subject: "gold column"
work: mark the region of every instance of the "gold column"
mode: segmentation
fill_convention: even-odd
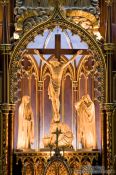
[[[102,165],[104,166],[105,170],[107,170],[108,173],[107,174],[109,175],[111,171],[113,161],[112,148],[113,147],[112,142],[112,133],[113,135],[112,128],[112,124],[113,112],[115,108],[114,104],[112,103],[104,103],[101,108],[102,114]]]
[[[36,100],[35,101],[36,105],[35,103],[36,107],[36,132],[37,130],[36,137],[36,149],[40,148],[39,147],[39,112],[38,107],[39,109],[38,96],[38,85],[37,78],[35,78],[36,84]]]
[[[104,47],[106,58],[106,100],[104,106],[104,114],[105,112],[104,119],[104,123],[106,124],[104,132],[104,136],[103,140],[105,148],[105,151],[103,152],[104,156],[105,169],[109,170],[109,172],[106,174],[111,174],[110,171],[111,170],[113,161],[113,150],[112,152],[113,142],[112,144],[113,139],[111,138],[113,138],[112,134],[113,134],[112,130],[113,126],[112,124],[112,120],[114,108],[113,99],[113,88],[112,84],[113,80],[112,77],[112,70],[113,58],[114,52],[116,48],[115,44],[111,41],[113,41],[112,34],[112,6],[113,0],[105,0],[105,1],[107,5],[107,10],[106,27],[106,31],[105,42]]]
[[[10,169],[9,167],[10,173],[8,174],[12,175],[13,173],[13,149],[14,145],[13,147],[14,142],[13,144],[14,140],[14,124],[15,110],[15,104],[10,104],[9,107],[10,108],[9,115],[9,132],[10,130],[9,134],[10,132],[9,139],[9,161]]]
[[[63,78],[62,83],[62,122],[64,122],[65,111],[64,113],[65,110],[64,105],[64,89],[65,91],[64,85],[66,78],[67,77]]]
[[[2,104],[0,105],[1,111],[1,171],[1,175],[12,175],[12,170],[13,162],[12,164],[13,156],[13,128],[14,110],[15,106],[12,104],[13,105],[7,104]]]
[[[39,131],[38,140],[38,145],[40,148],[40,117],[42,114],[42,123],[43,121],[43,114],[40,113],[43,112],[40,108],[42,106],[40,104],[43,104],[42,99],[43,101],[43,81],[38,81],[38,89],[39,101],[39,105],[38,114],[39,114],[38,117],[39,117],[38,120],[38,133]],[[43,109],[43,106],[42,107]],[[43,129],[43,128],[42,127],[42,129]],[[43,132],[43,131],[42,130],[42,132]]]
[[[85,94],[89,93],[88,92],[88,77],[86,75],[85,80]]]
[[[44,81],[43,83],[42,96],[42,105],[43,105],[42,107],[43,111],[42,109],[42,114],[43,118],[42,116],[43,124],[43,139],[45,134],[44,125]]]
[[[73,129],[74,127],[74,119],[75,121],[75,131],[76,145],[76,150],[77,148],[77,111],[75,110],[75,106],[74,108],[76,101],[77,103],[77,97],[78,99],[77,95],[78,89],[78,85],[77,81],[73,81],[72,84],[72,93],[73,97],[72,106],[73,110],[72,111],[72,132],[74,133]]]

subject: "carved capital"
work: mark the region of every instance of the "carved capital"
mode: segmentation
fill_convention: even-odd
[[[105,1],[107,4],[107,6],[112,6],[113,0],[105,0]]]
[[[38,81],[38,90],[41,91],[43,90],[43,81]]]
[[[1,50],[3,54],[5,54],[9,53],[10,50],[11,52],[11,44],[1,44],[0,46],[0,50]]]
[[[5,6],[6,5],[9,3],[9,0],[0,0],[0,3]]]
[[[116,44],[114,43],[105,43],[104,46],[104,50],[111,53],[114,51],[115,51],[116,47]]]
[[[5,104],[0,104],[0,108],[3,114],[4,113],[9,113],[9,111],[10,111],[14,112],[15,108],[15,104],[11,104],[3,103]]]
[[[73,90],[76,91],[77,91],[78,87],[78,82],[77,81],[73,81]]]
[[[101,103],[100,109],[103,110],[101,111],[106,110],[106,112],[113,112],[113,110],[114,110],[116,105],[113,103],[103,103],[102,105]]]

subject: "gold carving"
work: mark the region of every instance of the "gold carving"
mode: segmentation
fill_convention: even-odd
[[[105,43],[104,45],[104,49],[106,52],[113,53],[114,52],[116,48],[116,44],[114,43]]]
[[[107,4],[107,6],[112,6],[113,0],[105,0],[105,1]]]
[[[63,163],[64,162],[59,161],[56,161],[52,162],[49,166],[47,170],[46,175],[61,175],[59,174],[65,175],[69,175],[69,174],[66,167]]]

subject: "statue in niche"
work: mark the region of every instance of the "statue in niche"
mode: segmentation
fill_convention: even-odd
[[[84,6],[85,7],[86,6],[90,6],[91,4],[91,0],[75,0],[74,3],[74,5],[81,7]]]
[[[78,55],[82,53],[82,50],[78,51],[77,54],[74,55],[67,63],[63,63],[60,61],[59,61],[54,57],[51,58],[56,60],[52,60],[48,61],[40,54],[38,50],[33,51],[40,57],[40,59],[46,63],[49,69],[51,74],[48,90],[49,99],[52,101],[53,113],[54,117],[53,115],[53,121],[55,122],[59,122],[60,120],[60,116],[59,112],[60,108],[60,102],[59,98],[60,94],[60,90],[62,78],[63,72],[66,67],[74,60],[77,56]]]
[[[95,108],[94,104],[91,99],[89,95],[88,94],[83,96],[82,97],[75,105],[75,107],[77,111],[79,117],[78,122],[78,143],[82,145],[81,147],[85,149],[95,149],[96,147],[96,133],[95,116]]]
[[[35,143],[34,142],[34,120],[32,108],[30,102],[31,104],[30,97],[28,96],[23,96],[22,99],[22,101],[19,107],[18,118],[18,136],[17,149],[29,149],[31,148],[31,144]]]

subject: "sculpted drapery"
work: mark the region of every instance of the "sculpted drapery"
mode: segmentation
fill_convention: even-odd
[[[30,102],[30,97],[28,96],[23,96],[22,99],[22,101],[19,107],[18,118],[18,134],[17,149],[29,149],[31,148],[31,144],[33,144],[34,140],[34,122],[33,113]]]
[[[96,147],[96,133],[95,116],[95,108],[94,104],[91,99],[89,95],[87,94],[88,95],[84,95],[75,105],[76,111],[77,109],[78,117],[78,141],[79,145],[81,142],[82,148],[88,148],[95,149]]]

